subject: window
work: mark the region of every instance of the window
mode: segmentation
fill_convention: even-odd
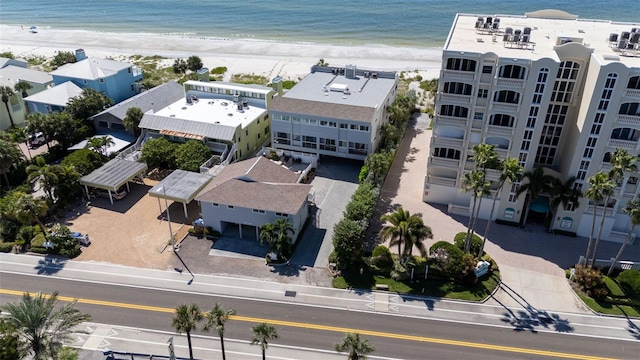
[[[479,89],[478,92],[478,98],[488,98],[488,89]]]
[[[276,212],[276,214],[275,212],[276,216],[282,217],[286,217],[285,218],[289,216],[288,214],[284,213]]]
[[[443,92],[446,93],[450,94],[467,95],[471,95],[472,93],[472,85],[464,83],[456,82],[445,82],[443,88]]]
[[[348,152],[351,154],[366,155],[367,151],[367,147],[366,144],[354,142],[349,142],[349,147]]]
[[[440,111],[440,115],[445,116],[449,116],[461,118],[467,118],[468,116],[469,109],[465,107],[454,105],[441,105]]]
[[[264,132],[265,136],[267,133],[268,135],[270,131],[270,127],[268,126],[266,126]]]
[[[632,141],[637,141],[640,137],[640,132],[636,130],[629,128],[617,128],[612,131],[611,139],[627,140]]]
[[[293,134],[293,141],[300,141],[301,139],[301,135],[299,134]]]
[[[484,113],[482,112],[475,112],[474,115],[474,121],[483,121],[484,117]]]
[[[357,130],[358,128],[358,126],[354,124],[351,124],[350,127],[351,130]]]
[[[580,65],[577,63],[569,61],[566,61],[561,63],[556,77],[562,79],[570,79],[574,80],[578,78],[577,77],[579,71]]]
[[[100,78],[99,81],[100,83],[104,83],[104,78]]]
[[[316,137],[307,136],[303,136],[302,139],[302,147],[307,148],[316,149],[317,147],[316,141],[317,141]]]
[[[619,113],[617,114],[624,115],[640,115],[640,103],[624,103],[620,105]]]
[[[476,68],[476,60],[457,58],[448,58],[446,64],[446,70],[466,71],[475,72]]]
[[[259,139],[261,138],[261,134],[259,132],[257,135],[258,140]]]
[[[128,73],[131,73],[132,71],[131,67],[128,68]]]
[[[489,65],[484,65],[482,69],[482,73],[487,74],[491,74],[493,70],[493,66]]]
[[[523,79],[525,78],[526,70],[524,67],[517,65],[505,65],[501,67],[500,68],[499,74],[498,76],[502,78],[519,79]]]
[[[515,119],[514,117],[509,115],[503,114],[494,114],[493,116],[492,114],[490,121],[490,125],[500,126],[507,127],[513,127]]]
[[[533,131],[531,130],[525,130],[523,137],[523,140],[521,144],[521,150],[528,151],[530,147],[531,140],[533,136]]]
[[[640,89],[640,76],[635,76],[630,78],[627,85],[627,89]]]
[[[340,140],[338,141],[339,147],[344,148],[346,148],[348,145],[346,141]]]
[[[217,203],[211,203],[212,207],[219,207],[219,204]]]
[[[130,87],[131,91],[135,91],[135,89],[134,84],[131,84]]]
[[[459,150],[452,149],[446,148],[436,148],[435,147],[433,156],[451,159],[459,160],[461,154]]]
[[[519,93],[509,90],[503,90],[495,93],[494,96],[493,101],[503,103],[518,104],[520,95]]]
[[[245,135],[248,136],[249,134],[248,129],[245,130]]]
[[[365,132],[369,131],[369,126],[360,125],[359,130],[362,131],[367,131]]]
[[[253,214],[254,213],[265,214],[265,210],[257,209],[252,209]]]
[[[232,205],[227,205],[227,208],[229,209],[233,209],[236,208]]]
[[[340,129],[348,129],[348,124],[342,123],[340,123]]]
[[[336,151],[336,140],[334,139],[330,139],[320,138],[319,141],[320,145],[319,146],[320,150],[335,151]]]
[[[291,144],[288,133],[278,132],[277,132],[274,137],[274,142],[277,143],[285,145],[289,145]]]

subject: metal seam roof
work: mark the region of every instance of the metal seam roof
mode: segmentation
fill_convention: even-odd
[[[80,179],[80,184],[93,187],[115,191],[124,184],[132,179],[143,171],[147,169],[147,164],[143,163],[115,158],[106,163],[106,164]]]

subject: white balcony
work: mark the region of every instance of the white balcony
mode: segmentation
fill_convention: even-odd
[[[625,149],[629,151],[635,151],[637,146],[637,141],[624,140],[616,139],[610,139],[608,143],[608,146],[615,149]]]
[[[448,101],[463,104],[470,104],[471,102],[471,96],[469,95],[449,94],[447,93],[440,93],[439,96],[441,101]]]
[[[475,78],[475,72],[466,71],[450,70],[445,69],[442,73],[443,76],[441,80],[442,81],[449,79],[453,79],[468,80],[473,81]]]
[[[627,89],[625,92],[624,96],[627,97],[636,98],[640,98],[640,89]]]
[[[492,109],[497,111],[517,113],[518,111],[519,106],[516,104],[502,103],[498,103],[494,102],[491,106]]]
[[[456,117],[448,116],[437,115],[436,120],[436,125],[439,126],[445,125],[461,127],[467,127],[468,120],[469,119]]]
[[[464,139],[451,138],[447,137],[439,136],[434,136],[434,142],[435,144],[452,148],[459,148],[463,147]]]
[[[431,165],[448,167],[451,168],[458,168],[460,164],[460,160],[438,157],[431,157]]]
[[[629,125],[633,126],[640,127],[640,116],[634,115],[618,115],[617,120],[618,124],[625,125]]]
[[[487,125],[487,129],[486,134],[508,136],[512,136],[513,134],[514,129],[510,127],[499,126],[495,125]]]
[[[454,177],[453,179],[449,178],[436,176],[433,176],[429,175],[427,181],[429,184],[433,184],[446,186],[455,187],[456,185],[456,180]]]
[[[493,169],[487,169],[486,172],[486,180],[492,181],[496,181],[496,182],[500,180],[500,176],[501,174],[499,170]]]
[[[589,214],[593,214],[594,212],[594,205],[588,205],[585,211],[585,212]],[[608,216],[609,217],[613,215],[613,208],[608,208],[610,207],[606,208],[606,216]],[[596,216],[601,216],[603,207],[602,206],[598,206],[597,212]]]
[[[496,85],[499,87],[503,88],[518,89],[522,89],[525,84],[525,80],[515,79],[501,78],[497,78],[496,81]]]
[[[496,148],[495,149],[496,153],[498,154],[499,158],[504,159],[509,155],[509,151],[508,149]]]

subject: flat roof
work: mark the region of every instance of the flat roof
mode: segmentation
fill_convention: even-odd
[[[623,32],[630,32],[632,27],[639,27],[640,23],[618,22],[606,20],[581,19],[574,15],[557,10],[542,10],[536,12],[528,13],[522,16],[495,14],[457,14],[444,47],[444,51],[455,51],[479,53],[493,52],[503,58],[515,58],[535,60],[547,57],[557,59],[554,48],[566,41],[577,42],[593,50],[593,55],[603,64],[613,61],[622,63],[629,67],[638,67],[640,63],[640,50],[634,58],[632,51],[624,53],[614,50],[615,46],[610,45],[608,38],[611,33],[615,33],[619,35]],[[530,45],[522,48],[502,41],[507,27],[517,30],[522,30],[526,27],[531,28]],[[478,31],[475,26],[480,17],[486,21],[487,15],[493,19],[500,18],[499,27],[495,33],[496,41],[493,41],[493,35],[491,31]]]
[[[385,105],[384,102],[388,95],[395,89],[396,83],[396,78],[384,78],[371,76],[377,70],[370,70],[356,69],[356,76],[352,76],[338,75],[331,72],[317,71],[312,72],[306,76],[291,89],[284,94],[284,98],[310,101],[326,103],[374,108]],[[363,75],[366,70],[370,76]]]
[[[235,128],[240,125],[244,128],[265,112],[265,108],[256,107],[250,105],[239,110],[237,105],[232,101],[220,99],[209,99],[203,98],[189,103],[183,98],[164,108],[153,115],[175,118],[175,121],[182,120],[186,120],[225,126],[231,126]]]
[[[185,203],[191,202],[200,191],[211,181],[212,177],[211,175],[187,171],[178,169],[174,171],[151,189],[148,192],[151,197],[165,198],[169,200]]]
[[[91,138],[96,138],[106,136],[112,140],[113,144],[106,148],[106,155],[108,156],[123,149],[129,145],[136,140],[132,135],[123,133],[115,133],[111,134],[99,134]],[[85,148],[88,142],[88,138],[68,148],[67,150],[76,150]]]
[[[114,191],[147,169],[147,164],[139,162],[114,158],[98,169],[85,176],[80,179],[80,184],[97,188]]]

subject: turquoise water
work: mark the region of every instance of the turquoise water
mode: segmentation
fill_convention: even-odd
[[[549,8],[554,8],[577,14],[582,18],[592,18],[621,21],[640,22],[640,7],[637,0],[589,0],[585,1],[549,0],[518,1],[474,0],[354,0],[350,1],[328,0],[250,0],[240,1],[218,0],[139,0],[135,1],[119,0],[98,1],[76,0],[41,0],[35,1],[13,0],[2,0],[0,4],[0,24],[17,25],[113,32],[171,33],[198,36],[229,38],[249,38],[282,41],[361,45],[366,44],[378,44],[396,46],[440,47],[446,38],[456,13],[499,14],[522,15],[526,12]]]

